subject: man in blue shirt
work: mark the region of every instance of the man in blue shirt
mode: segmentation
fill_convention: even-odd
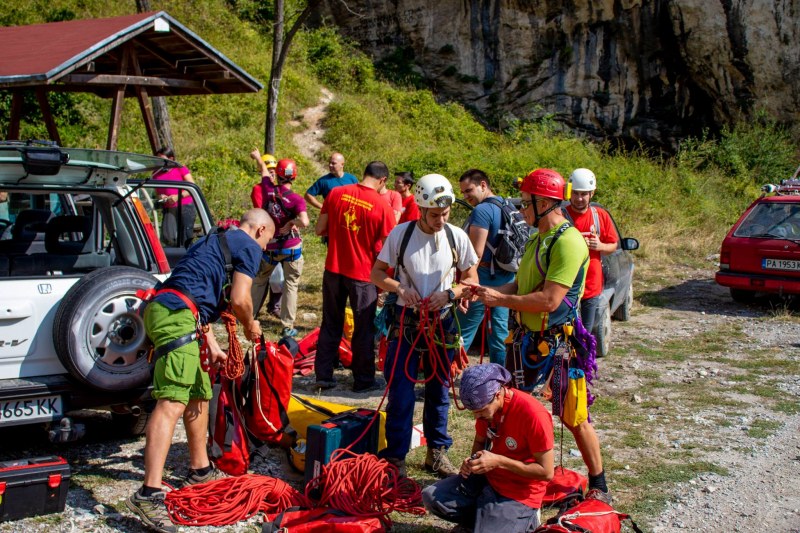
[[[304,198],[307,204],[321,210],[322,204],[315,196],[322,196],[323,202],[328,194],[333,188],[344,185],[356,184],[358,181],[354,175],[344,172],[344,165],[345,161],[344,156],[340,153],[333,153],[330,158],[329,163],[329,173],[317,179],[311,187],[305,193]]]
[[[263,251],[276,231],[273,221],[263,209],[251,209],[242,216],[239,229],[232,229],[222,234],[212,234],[197,241],[175,267],[170,277],[162,284],[144,311],[144,324],[148,336],[156,347],[152,396],[157,404],[148,422],[144,455],[145,473],[143,486],[127,500],[127,506],[149,526],[158,531],[177,532],[164,504],[165,494],[162,489],[163,470],[178,420],[182,417],[186,431],[190,465],[186,484],[202,483],[220,477],[209,461],[206,447],[209,417],[209,400],[213,397],[209,374],[202,368],[199,342],[188,335],[196,332],[207,345],[209,362],[219,368],[227,358],[227,354],[220,348],[209,325],[217,320],[229,304],[236,317],[243,325],[248,340],[258,340],[262,333],[260,324],[254,317],[250,286],[260,266]],[[229,260],[233,272],[226,272]],[[226,289],[230,282],[230,292],[228,297]]]
[[[502,203],[503,199],[492,192],[489,178],[485,172],[477,169],[470,169],[459,178],[459,185],[464,199],[474,208],[467,221],[467,233],[480,260],[478,268],[479,285],[492,287],[504,285],[513,281],[516,273],[507,271],[493,264],[493,254],[489,247],[496,248],[500,237],[498,233],[501,226],[502,214],[499,206],[488,199],[495,198]],[[488,351],[491,362],[503,365],[505,361],[506,351],[505,341],[508,336],[508,307],[493,307],[491,311],[490,329],[485,332],[484,343],[488,342]],[[459,310],[458,317],[465,349],[469,350],[485,315],[485,307],[483,303],[476,301],[463,304],[468,306],[466,312]]]

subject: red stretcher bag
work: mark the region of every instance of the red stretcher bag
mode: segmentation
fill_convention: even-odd
[[[534,533],[621,533],[621,521],[628,519],[633,530],[637,533],[642,533],[636,524],[631,520],[629,515],[615,511],[611,506],[597,499],[587,499],[559,513],[535,530]]]
[[[208,447],[210,460],[218,469],[230,475],[236,476],[246,474],[249,466],[249,453],[247,437],[236,402],[235,396],[236,392],[235,382],[220,376],[220,382],[214,386],[214,397],[210,403],[209,422],[210,426]]]
[[[570,504],[574,501],[579,501],[583,499],[583,495],[587,488],[588,484],[588,479],[579,473],[561,466],[557,466],[554,470],[554,476],[548,483],[545,494],[542,501],[542,508],[553,507],[558,507],[564,504]]]
[[[248,354],[249,363],[247,372],[242,379],[243,411],[244,423],[251,436],[260,441],[276,443],[281,440],[282,435],[289,423],[287,409],[291,392],[294,361],[292,356],[286,347],[267,342],[262,337],[261,343]]]
[[[318,508],[310,510],[300,510],[296,506],[281,513],[268,515],[262,527],[262,533],[362,533],[385,532],[386,530],[380,520],[375,517],[356,517],[347,515],[340,511],[330,508]]]

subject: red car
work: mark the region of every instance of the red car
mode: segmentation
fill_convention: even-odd
[[[800,183],[799,170],[792,179],[782,181],[781,185],[765,185],[762,189],[765,193],[749,206],[727,235],[722,244],[719,269],[715,277],[717,283],[730,288],[731,296],[735,301],[743,303],[751,301],[759,292],[783,295],[800,294]]]

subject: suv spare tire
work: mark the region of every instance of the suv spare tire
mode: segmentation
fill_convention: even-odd
[[[147,386],[151,379],[151,366],[146,359],[150,344],[146,335],[142,318],[138,312],[142,302],[136,295],[137,290],[155,287],[157,279],[150,274],[134,268],[119,266],[113,266],[92,271],[71,287],[62,300],[55,315],[53,331],[55,348],[61,362],[75,379],[98,390],[118,392]]]

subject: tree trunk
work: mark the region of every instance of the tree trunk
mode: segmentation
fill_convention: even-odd
[[[284,15],[284,0],[275,0],[275,22],[273,28],[273,48],[272,65],[268,87],[267,102],[264,153],[274,154],[277,121],[278,117],[278,99],[283,69],[290,45],[293,38],[303,23],[315,8],[319,5],[321,0],[308,0],[306,7],[294,22],[288,32],[284,35],[285,20]]]
[[[152,97],[151,100],[153,111],[156,133],[158,141],[158,148],[167,146],[174,149],[174,145],[173,140],[169,113],[165,97]],[[136,0],[137,12],[142,13],[152,11],[150,0]]]

